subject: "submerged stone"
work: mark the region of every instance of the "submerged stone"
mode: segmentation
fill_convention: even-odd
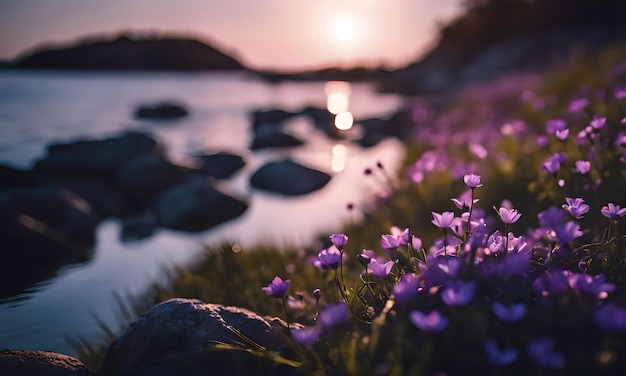
[[[285,160],[277,162],[271,162],[265,165],[255,172],[251,178],[251,185],[257,188],[268,191],[288,195],[300,195],[310,193],[320,189],[326,185],[330,180],[331,176],[319,170],[315,170],[299,164],[291,160]]]

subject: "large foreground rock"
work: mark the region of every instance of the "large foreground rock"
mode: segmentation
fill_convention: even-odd
[[[250,182],[252,186],[267,191],[289,195],[300,195],[309,193],[320,189],[328,183],[331,177],[326,173],[303,166],[291,160],[285,160],[277,162],[271,162],[265,165],[255,172],[251,178]]]
[[[8,376],[90,376],[92,372],[79,360],[69,356],[52,352],[25,350],[4,350],[0,352],[0,374]]]
[[[229,327],[235,329],[249,339],[269,350],[279,351],[281,347],[272,325],[261,317],[245,309],[205,303],[199,300],[181,299],[171,299],[153,307],[129,326],[121,336],[111,344],[106,354],[100,374],[101,376],[124,375],[145,376],[176,375],[205,375],[209,374],[222,375],[261,375],[270,374],[270,367],[258,358],[241,351],[207,351],[211,346],[220,343],[235,345],[243,341]]]
[[[184,231],[202,231],[239,216],[248,208],[247,204],[232,197],[228,196],[213,188],[207,180],[202,178],[193,178],[171,189],[159,197],[156,206],[157,223],[161,226]]]

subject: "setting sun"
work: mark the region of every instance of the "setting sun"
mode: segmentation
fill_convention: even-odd
[[[335,24],[334,30],[334,34],[337,39],[341,41],[348,41],[352,39],[353,35],[353,27],[348,22],[344,21],[340,21]]]

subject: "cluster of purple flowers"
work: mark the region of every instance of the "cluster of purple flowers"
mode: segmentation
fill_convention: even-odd
[[[312,294],[318,308],[306,325],[291,330],[292,340],[310,349],[332,345],[333,333],[360,331],[364,342],[387,334],[388,345],[408,344],[426,353],[427,374],[438,371],[460,374],[469,367],[488,374],[496,367],[523,374],[535,373],[540,369],[593,373],[598,370],[605,373],[626,372],[626,360],[619,358],[626,350],[626,237],[623,233],[626,210],[618,203],[624,196],[613,188],[623,186],[626,157],[626,130],[615,131],[615,124],[626,124],[626,117],[617,122],[611,117],[590,115],[590,99],[576,96],[569,102],[567,117],[547,119],[543,133],[534,138],[535,180],[527,182],[528,191],[539,192],[534,208],[515,207],[506,199],[491,212],[479,207],[477,195],[493,178],[467,171],[480,171],[477,165],[452,156],[446,149],[446,145],[460,148],[465,145],[473,159],[483,161],[489,154],[502,170],[514,170],[514,163],[505,155],[486,147],[489,137],[470,138],[469,133],[454,134],[449,130],[464,119],[462,110],[456,109],[435,119],[422,107],[414,109],[414,120],[435,122],[438,126],[416,131],[421,136],[428,137],[433,148],[425,151],[407,171],[408,180],[422,185],[429,174],[447,174],[463,184],[463,192],[452,201],[457,211],[430,212],[431,229],[419,228],[418,232],[436,234],[430,245],[409,228],[395,227],[381,236],[375,248],[367,249],[350,245],[346,234],[332,234],[328,247],[318,251],[313,261],[323,277],[324,284]],[[501,127],[485,127],[481,132],[497,131],[504,143],[529,130],[530,125],[522,121],[508,121]],[[277,278],[263,290],[273,297],[285,297],[290,283]],[[552,102],[528,90],[523,93],[523,101],[542,111]],[[344,279],[343,265],[358,269],[354,284]],[[621,86],[615,89],[615,99],[626,99],[626,90]],[[524,144],[520,141],[519,154],[527,153]],[[393,338],[399,333],[405,333],[401,341]],[[319,305],[323,290],[325,302]]]

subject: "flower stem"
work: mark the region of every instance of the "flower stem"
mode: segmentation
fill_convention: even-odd
[[[282,299],[283,307],[285,315],[285,319],[287,326],[288,330],[291,336],[291,331],[288,317],[286,303],[286,299],[283,295]]]

